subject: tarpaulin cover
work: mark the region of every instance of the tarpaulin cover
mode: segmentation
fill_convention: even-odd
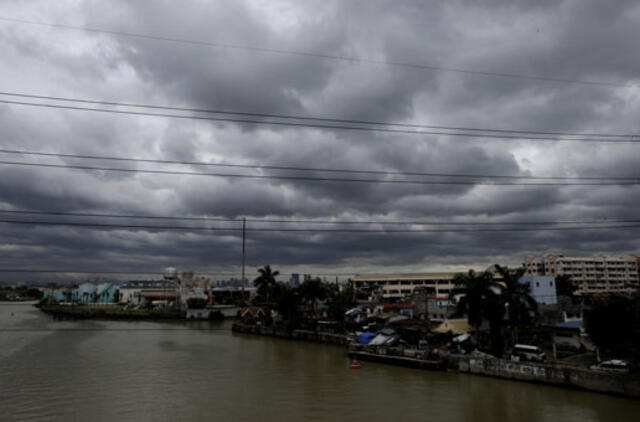
[[[370,332],[366,332],[361,334],[358,336],[358,343],[365,344],[369,344],[369,343],[372,339],[376,337],[377,334],[375,333]]]

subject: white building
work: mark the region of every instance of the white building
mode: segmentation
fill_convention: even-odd
[[[531,295],[538,304],[552,305],[557,303],[557,298],[555,281],[555,277],[549,276],[541,276],[527,275],[520,278],[519,282],[523,284],[529,284]]]
[[[566,257],[560,254],[548,253],[542,258],[526,257],[523,264],[527,275],[539,275],[550,276],[569,275],[576,288],[576,293],[581,294],[608,293],[626,293],[636,291],[639,287],[639,273],[638,266],[640,257],[633,255],[624,256],[619,258],[611,258],[603,256],[585,257]]]
[[[362,274],[355,276],[353,280],[356,288],[360,290],[367,289],[378,290],[384,299],[408,297],[412,295],[414,290],[418,288],[422,288],[426,290],[428,295],[448,297],[449,293],[454,286],[453,279],[457,273],[407,273],[403,274]]]

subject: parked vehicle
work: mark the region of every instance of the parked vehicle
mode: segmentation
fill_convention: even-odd
[[[629,372],[629,367],[628,363],[622,360],[616,359],[604,361],[590,367],[592,369],[601,371],[625,373]]]
[[[513,348],[511,356],[511,360],[518,361],[544,362],[546,359],[546,355],[539,347],[531,345],[517,344]]]

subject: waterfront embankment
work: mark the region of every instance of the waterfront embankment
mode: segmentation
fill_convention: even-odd
[[[287,330],[283,328],[269,327],[254,325],[248,325],[240,323],[234,323],[232,327],[232,331],[238,333],[252,334],[292,340],[338,345],[347,345],[347,338],[345,335],[332,333],[298,329],[294,330]]]
[[[185,319],[185,312],[178,310],[159,310],[137,309],[128,309],[118,306],[65,306],[53,304],[42,304],[36,306],[42,311],[56,318],[91,319],[118,320],[176,320]]]
[[[441,360],[432,360],[387,353],[384,347],[364,351],[349,350],[348,355],[352,358],[384,364],[431,370],[445,370],[467,374],[479,375],[580,389],[603,393],[614,394],[637,398],[640,398],[640,376],[633,374],[604,372],[576,366],[546,363],[514,362],[507,360],[492,358],[482,358],[459,355],[444,355]],[[347,339],[345,335],[304,330],[287,331],[279,328],[247,325],[236,322],[231,329],[236,332],[286,339],[328,344],[347,345]]]
[[[448,361],[448,367],[459,372],[473,374],[555,385],[582,389],[604,393],[616,394],[640,398],[640,375],[631,373],[616,373],[593,370],[583,367],[545,363],[516,362],[500,359],[488,359],[459,356],[449,356]]]

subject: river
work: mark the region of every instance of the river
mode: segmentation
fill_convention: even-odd
[[[614,396],[513,381],[452,373],[423,371],[364,362],[361,370],[351,370],[342,347],[311,344],[230,333],[230,322],[167,323],[92,321],[56,321],[29,305],[0,303],[0,421],[193,421],[231,420],[278,421],[326,420],[337,421],[492,421],[637,421],[640,417],[640,401]]]

